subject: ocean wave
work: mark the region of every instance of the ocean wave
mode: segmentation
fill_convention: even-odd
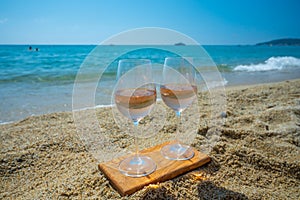
[[[268,59],[263,63],[254,64],[246,65],[239,65],[234,68],[233,71],[246,71],[250,72],[259,71],[265,71],[278,70],[282,70],[291,67],[300,67],[300,59],[298,58],[293,57],[289,56],[285,56],[283,57],[271,57]]]
[[[13,83],[20,82],[39,83],[53,83],[57,84],[61,83],[62,84],[69,83],[73,83],[75,80],[76,76],[76,72],[73,72],[61,74],[60,75],[58,71],[57,73],[40,73],[42,74],[34,73],[25,74],[1,76],[1,73],[0,76],[0,84],[3,83]],[[77,81],[85,81],[85,82],[98,80],[99,76],[96,72],[88,72],[90,73],[80,74],[80,80]],[[116,75],[116,72],[106,72],[102,74],[102,78],[105,79],[115,79]]]
[[[55,82],[74,82],[76,75],[77,74],[63,74],[59,75],[55,74],[42,74],[42,75],[31,73],[33,74],[23,74],[12,76],[2,77],[0,79],[0,83],[22,82],[38,83]]]

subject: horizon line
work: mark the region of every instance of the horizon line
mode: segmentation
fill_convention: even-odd
[[[30,44],[26,43],[0,43],[1,46],[8,45],[20,45],[28,46],[41,45],[45,46],[46,45],[51,45],[55,46],[62,45],[77,46],[75,45],[82,46],[96,46],[100,45],[105,46],[126,46],[126,43],[125,45],[123,44],[96,44],[90,43],[92,44],[84,43],[34,43]],[[259,43],[254,43],[256,44],[198,44],[201,46],[254,46],[258,44]],[[147,46],[156,45],[166,45],[177,46],[174,44],[132,44],[133,45],[143,45]],[[190,46],[188,45],[182,45],[185,46]],[[128,44],[128,45],[132,45],[130,44]]]

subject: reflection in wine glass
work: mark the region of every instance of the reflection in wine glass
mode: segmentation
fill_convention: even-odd
[[[196,72],[192,64],[187,60],[183,58],[179,57],[169,57],[165,59],[163,74],[163,82],[160,88],[161,97],[166,105],[175,111],[177,117],[176,142],[162,147],[161,152],[164,157],[168,159],[175,160],[186,160],[191,158],[195,155],[191,147],[185,144],[180,143],[178,139],[179,137],[179,126],[181,122],[181,113],[189,106],[190,106],[197,97],[197,87],[195,81]]]
[[[114,101],[119,112],[126,117],[130,119],[133,123],[136,131],[133,133],[135,140],[135,144],[136,150],[135,155],[129,157],[120,162],[119,167],[120,172],[128,176],[134,177],[138,177],[145,176],[153,172],[156,168],[156,164],[150,157],[144,156],[139,155],[138,144],[138,132],[137,130],[140,119],[141,120],[150,113],[156,102],[156,89],[155,85],[152,80],[152,73],[151,64],[150,60],[142,59],[126,59],[124,60],[119,60],[117,76],[118,82],[114,92]]]

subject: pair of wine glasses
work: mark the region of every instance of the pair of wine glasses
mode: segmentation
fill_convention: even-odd
[[[153,81],[153,73],[151,61],[146,59],[125,59],[119,61],[118,65],[117,78],[118,82],[113,95],[114,101],[119,112],[133,122],[135,128],[138,128],[139,122],[150,113],[156,102],[157,94],[156,89],[156,85]],[[195,81],[196,72],[189,59],[180,57],[168,57],[165,58],[162,76],[162,82],[159,86],[161,97],[164,103],[176,113],[178,124],[180,123],[180,119],[181,113],[197,99],[197,89]],[[150,157],[141,155],[139,154],[137,141],[137,136],[135,136],[136,154],[120,161],[119,168],[120,172],[127,176],[134,177],[140,177],[148,175],[156,170],[156,164]],[[182,143],[177,139],[179,134],[177,126],[176,141],[174,143],[161,147],[161,153],[166,159],[175,160],[188,160],[194,156],[194,152],[190,146]]]

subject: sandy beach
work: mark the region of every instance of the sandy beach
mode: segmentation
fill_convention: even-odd
[[[85,146],[77,136],[73,116],[71,112],[56,113],[38,116],[29,117],[17,122],[0,126],[1,153],[0,160],[0,199],[300,199],[300,79],[277,83],[226,88],[227,102],[227,113],[223,116],[226,120],[224,125],[220,127],[220,139],[209,153],[212,159],[210,163],[200,168],[176,178],[162,183],[148,186],[128,197],[121,197],[111,185],[108,180],[98,169],[98,162],[87,150]],[[122,138],[122,133],[113,120],[110,108],[101,108],[96,111],[102,127],[111,133],[116,133],[116,141]],[[197,135],[191,146],[201,151],[201,142],[211,127],[209,123],[200,123]],[[209,111],[204,106],[199,116],[202,122],[208,121]],[[162,134],[175,127],[172,115],[168,123],[159,134]],[[206,94],[202,92],[199,96],[199,106],[205,103]]]

